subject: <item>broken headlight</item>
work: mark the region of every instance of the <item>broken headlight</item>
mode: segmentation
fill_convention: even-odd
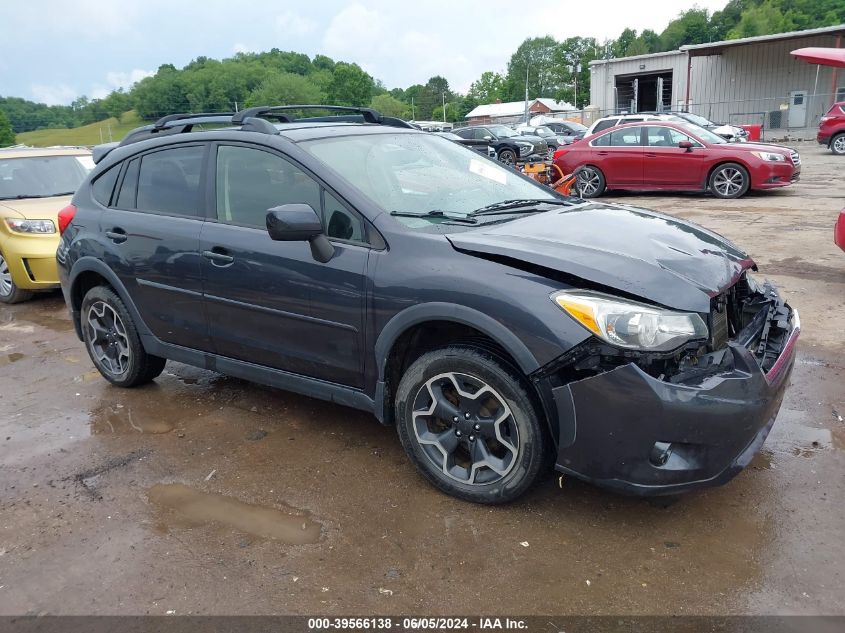
[[[603,340],[618,347],[651,351],[670,351],[692,340],[700,339],[707,340],[708,329],[701,317],[696,313],[676,312],[591,291],[574,290],[557,292],[551,295],[551,299],[568,314],[584,327]]]

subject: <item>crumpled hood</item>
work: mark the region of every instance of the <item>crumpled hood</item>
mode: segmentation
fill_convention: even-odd
[[[456,249],[467,252],[507,257],[551,269],[636,296],[675,309],[706,313],[710,311],[710,299],[735,283],[745,269],[754,267],[754,261],[726,239],[695,224],[655,212],[621,205],[587,203],[568,207],[446,236]]]

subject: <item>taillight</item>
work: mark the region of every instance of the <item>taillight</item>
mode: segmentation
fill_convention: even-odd
[[[68,226],[74,218],[77,209],[74,204],[69,204],[58,213],[58,229],[60,234],[63,234]]]
[[[565,154],[567,150],[566,149],[565,147],[559,147],[553,154],[553,159],[556,159]]]

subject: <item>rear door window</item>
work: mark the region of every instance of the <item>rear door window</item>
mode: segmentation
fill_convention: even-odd
[[[200,194],[200,185],[205,147],[200,145],[167,149],[142,155],[138,179],[136,209],[147,211],[184,216],[203,216],[204,212]]]
[[[114,206],[121,209],[136,209],[136,197],[137,185],[140,162],[140,158],[136,158],[128,162]]]
[[[610,145],[626,147],[641,146],[641,132],[642,128],[638,126],[639,127],[628,128],[624,128],[612,131],[608,136],[610,137]]]

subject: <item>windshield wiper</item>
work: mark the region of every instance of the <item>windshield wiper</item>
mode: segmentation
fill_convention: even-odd
[[[0,197],[0,199],[7,200],[13,200],[42,198],[55,197],[68,195],[72,195],[75,193],[72,191],[70,192],[65,192],[46,194],[20,194],[12,196],[4,196]]]
[[[538,212],[537,206],[544,204],[558,206],[570,206],[575,203],[572,202],[554,199],[512,199],[502,201],[481,207],[469,214],[469,217],[484,215],[496,214],[503,211],[517,212],[521,213]]]
[[[456,215],[448,214],[441,210],[432,210],[424,213],[416,213],[400,211],[392,211],[390,215],[404,217],[427,218],[443,218],[450,221],[457,222],[461,222],[471,224],[476,224],[477,220],[473,217],[462,215]]]

